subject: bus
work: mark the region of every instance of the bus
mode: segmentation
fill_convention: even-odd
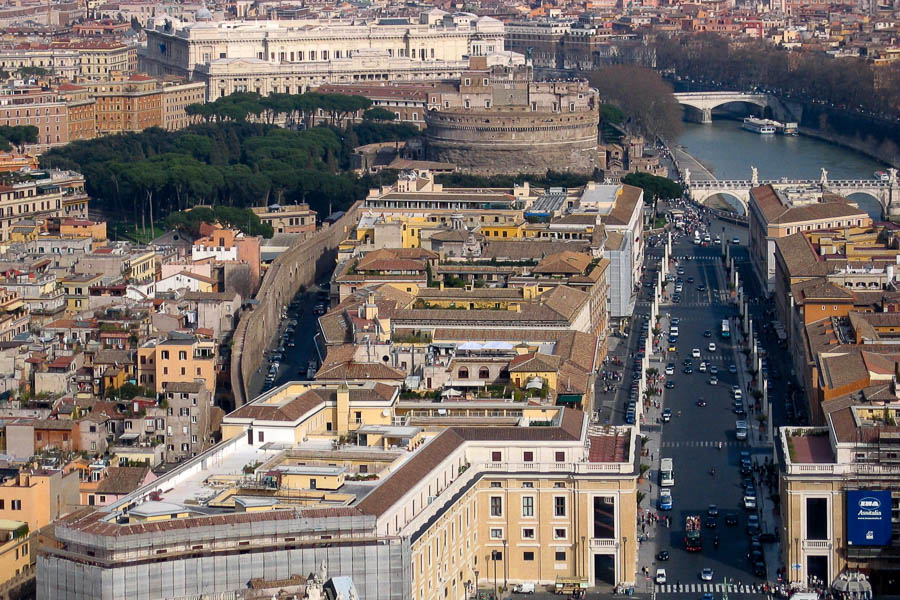
[[[729,320],[725,319],[726,320],[722,320],[721,327],[721,338],[730,338],[730,325]]]
[[[674,464],[672,458],[662,458],[660,463],[659,480],[659,485],[662,487],[670,487],[674,485]]]

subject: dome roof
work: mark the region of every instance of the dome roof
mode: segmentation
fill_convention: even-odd
[[[202,7],[194,13],[194,17],[196,21],[209,21],[213,19],[213,17],[211,13],[206,7]]]

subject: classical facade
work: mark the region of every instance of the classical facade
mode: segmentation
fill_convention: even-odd
[[[147,30],[148,42],[140,63],[141,69],[152,75],[173,75],[209,81],[211,98],[237,91],[258,91],[262,94],[278,92],[299,93],[313,85],[364,80],[405,80],[450,78],[464,68],[463,57],[483,55],[503,51],[503,24],[489,17],[449,15],[437,21],[423,16],[420,23],[394,19],[362,24],[336,20],[258,21],[231,21],[184,24],[169,21]]]
[[[220,444],[115,503],[59,522],[51,535],[65,545],[45,544],[38,560],[38,595],[43,598],[130,597],[140,592],[146,598],[182,597],[194,594],[222,594],[245,589],[251,577],[279,578],[291,573],[317,571],[324,560],[328,570],[352,576],[361,597],[375,599],[462,600],[494,577],[506,585],[522,581],[552,583],[561,575],[609,585],[634,582],[638,547],[636,517],[640,439],[633,427],[592,427],[584,413],[570,408],[522,406],[519,426],[503,426],[496,417],[482,417],[485,427],[446,427],[436,431],[413,425],[398,425],[393,419],[400,388],[377,381],[352,381],[340,383],[296,382],[278,388],[224,417]],[[313,438],[331,435],[353,440],[343,450],[326,449]],[[198,503],[217,509],[214,515],[198,509]]]
[[[426,113],[427,156],[431,160],[452,163],[467,170],[483,173],[540,172],[563,165],[570,170],[590,172],[601,165],[597,153],[599,113],[597,94],[584,80],[534,82],[530,65],[513,66],[489,64],[484,57],[474,57],[460,79],[458,95],[445,96],[443,107]]]

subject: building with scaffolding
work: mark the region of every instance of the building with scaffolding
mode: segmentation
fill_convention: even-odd
[[[283,580],[317,571],[324,562],[329,571],[351,576],[362,599],[463,599],[488,580],[507,585],[517,582],[554,583],[558,574],[610,585],[634,583],[637,556],[636,513],[640,439],[633,427],[596,427],[578,410],[559,407],[527,407],[502,426],[488,420],[432,417],[428,429],[411,424],[393,411],[400,389],[370,380],[341,384],[289,383],[258,398],[223,419],[223,442],[110,506],[74,514],[55,525],[38,559],[37,595],[43,598],[241,598],[251,579]]]

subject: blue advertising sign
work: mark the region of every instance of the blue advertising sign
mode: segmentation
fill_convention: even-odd
[[[861,546],[882,546],[890,544],[892,531],[891,522],[891,492],[887,490],[847,490],[847,519],[848,545]]]

